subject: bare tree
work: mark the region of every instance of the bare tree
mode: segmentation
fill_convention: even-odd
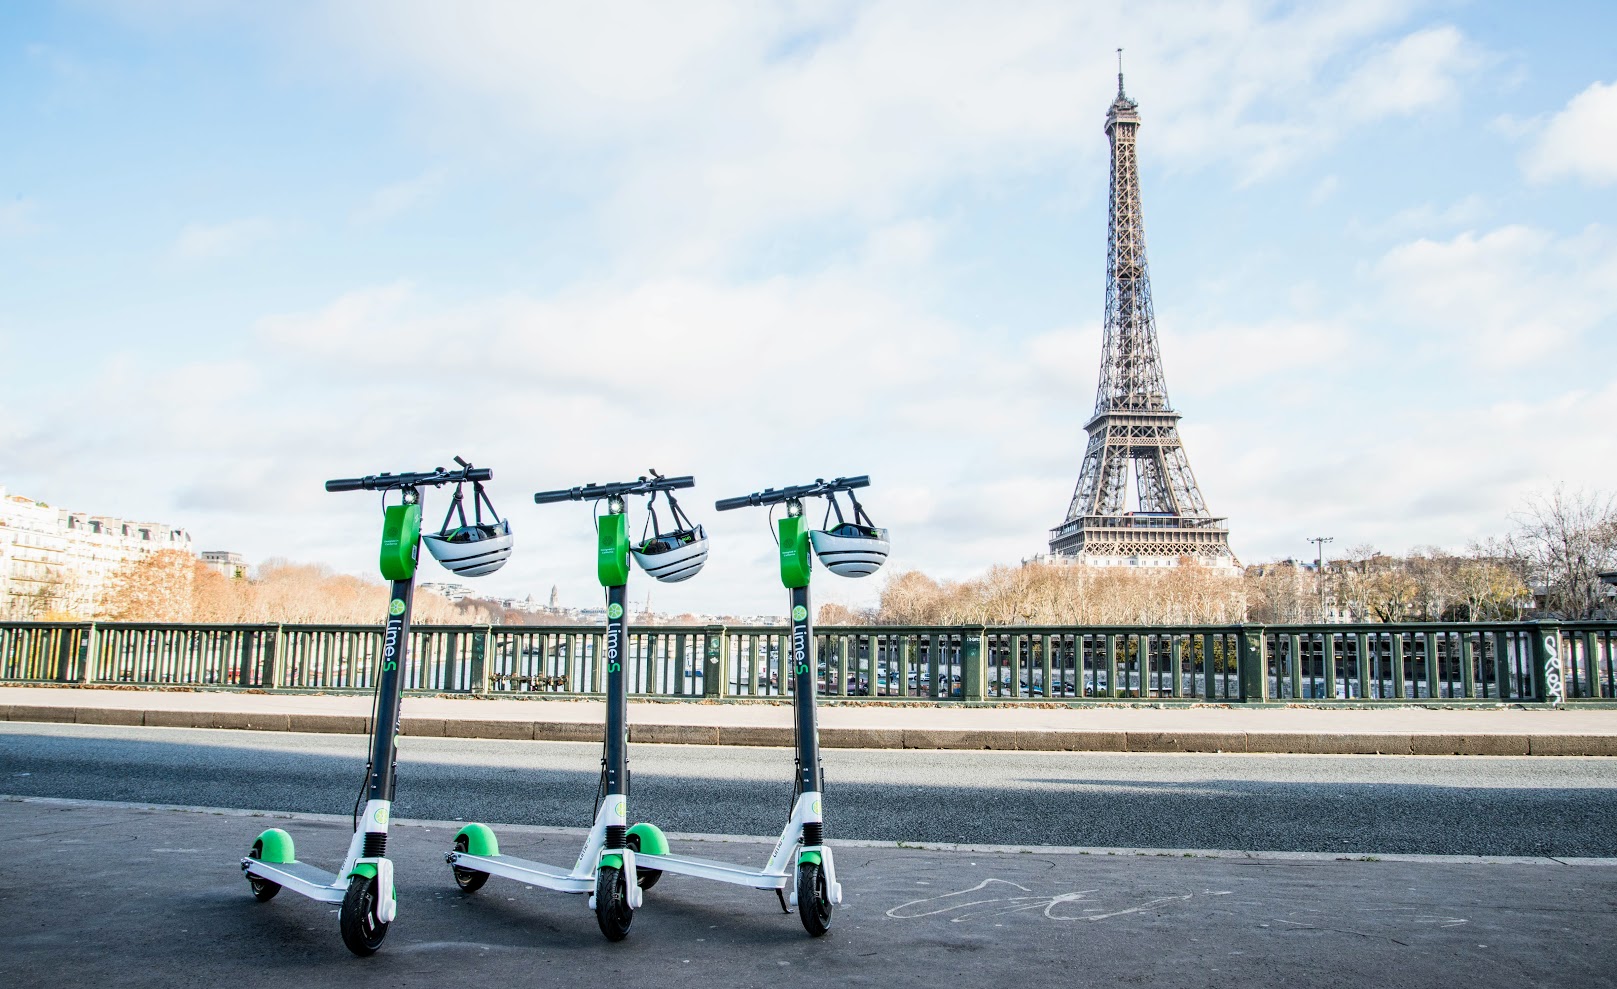
[[[100,607],[101,616],[114,621],[169,622],[190,621],[194,610],[192,598],[197,561],[191,554],[178,550],[163,550],[124,564],[114,571]]]
[[[1545,611],[1567,619],[1592,619],[1603,609],[1605,599],[1599,573],[1617,566],[1617,496],[1583,491],[1569,492],[1559,485],[1548,494],[1531,497],[1524,508],[1512,516],[1519,539],[1531,564],[1533,581],[1544,588]]]

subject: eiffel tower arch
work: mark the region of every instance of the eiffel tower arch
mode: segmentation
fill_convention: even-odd
[[[1187,557],[1216,568],[1235,566],[1224,518],[1212,516],[1197,483],[1178,432],[1179,415],[1169,401],[1156,332],[1145,245],[1136,146],[1140,119],[1137,103],[1125,96],[1120,68],[1117,95],[1110,107],[1104,128],[1111,144],[1109,235],[1103,351],[1095,409],[1086,426],[1088,443],[1078,482],[1063,523],[1051,530],[1050,556],[1097,565],[1171,566]],[[1131,485],[1136,507],[1130,509]]]

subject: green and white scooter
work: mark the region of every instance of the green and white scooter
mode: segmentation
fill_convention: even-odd
[[[499,853],[496,835],[485,824],[469,823],[458,832],[447,858],[459,889],[470,894],[483,886],[492,874],[558,891],[587,894],[601,931],[611,942],[626,938],[643,889],[654,885],[661,873],[639,866],[637,854],[666,851],[666,839],[657,827],[643,823],[628,827],[627,690],[623,668],[626,596],[630,554],[653,578],[673,583],[693,577],[707,560],[708,540],[704,530],[687,519],[670,492],[695,486],[691,476],[664,478],[653,471],[649,478],[536,493],[536,504],[570,501],[606,502],[606,513],[598,517],[597,575],[606,592],[607,618],[604,656],[594,658],[606,664],[606,715],[602,772],[593,825],[573,866],[569,870]],[[651,535],[631,549],[627,533],[626,496],[647,494]],[[654,505],[658,493],[665,498],[675,529],[663,532]]]
[[[296,859],[292,836],[277,827],[261,832],[240,865],[258,901],[272,900],[283,887],[320,902],[339,904],[339,926],[344,943],[355,955],[368,956],[379,948],[398,910],[391,862],[385,855],[396,776],[396,745],[415,576],[421,532],[421,488],[457,484],[451,515],[461,510],[461,525],[453,526],[449,517],[440,532],[424,537],[430,551],[447,568],[463,576],[477,576],[497,570],[511,554],[511,537],[508,522],[483,520],[480,508],[488,502],[480,483],[492,478],[491,469],[474,467],[457,457],[460,470],[377,475],[326,481],[326,491],[370,490],[384,492],[384,525],[380,556],[381,575],[392,584],[373,705],[371,747],[362,794],[363,813],[356,802],[353,835],[342,865],[335,874]],[[472,482],[478,515],[477,524],[465,524],[460,485]],[[401,503],[385,506],[388,491],[399,491]]]
[[[816,715],[816,663],[809,590],[813,553],[838,575],[857,577],[875,573],[889,553],[888,530],[875,527],[851,492],[870,483],[866,475],[763,491],[718,501],[719,512],[752,506],[786,505],[786,516],[777,522],[781,581],[789,591],[790,649],[797,768],[792,813],[762,870],[712,860],[643,851],[636,860],[640,869],[691,876],[776,892],[784,911],[796,906],[805,929],[815,937],[829,931],[834,906],[842,902],[842,888],[836,877],[832,851],[824,842],[823,774],[820,762]],[[809,531],[803,515],[803,499],[823,496],[829,500],[825,529]],[[844,492],[853,507],[853,519],[845,518],[835,496]],[[837,524],[829,522],[834,510]]]

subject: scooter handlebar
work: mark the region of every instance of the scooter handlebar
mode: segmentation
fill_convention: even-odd
[[[717,511],[726,511],[744,507],[753,507],[777,504],[793,500],[830,494],[870,486],[868,474],[849,477],[840,477],[828,482],[821,478],[812,484],[790,486],[777,490],[773,488],[743,496],[721,499],[714,504]]]
[[[642,478],[634,481],[599,484],[591,483],[587,485],[565,489],[537,492],[534,496],[535,503],[544,504],[565,501],[583,501],[637,494],[650,494],[661,491],[691,488],[695,485],[694,475],[693,476]]]
[[[357,490],[385,490],[402,487],[431,486],[465,482],[481,482],[491,480],[493,476],[492,468],[467,468],[455,471],[448,471],[438,468],[431,472],[384,473],[357,478],[344,478],[328,480],[324,488],[329,492],[337,492]]]

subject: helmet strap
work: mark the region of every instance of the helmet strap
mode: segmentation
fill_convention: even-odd
[[[439,535],[445,535],[451,530],[451,521],[458,513],[460,524],[463,528],[466,524],[466,517],[464,512],[462,484],[457,484],[448,510],[443,523],[439,531]]]
[[[855,513],[854,521],[875,529],[875,525],[863,508],[851,490],[846,492]]]
[[[486,492],[481,482],[473,482],[474,494],[474,513],[478,525],[483,525],[483,508],[486,507],[493,524],[499,524],[501,520]],[[457,488],[457,499],[459,493]]]

